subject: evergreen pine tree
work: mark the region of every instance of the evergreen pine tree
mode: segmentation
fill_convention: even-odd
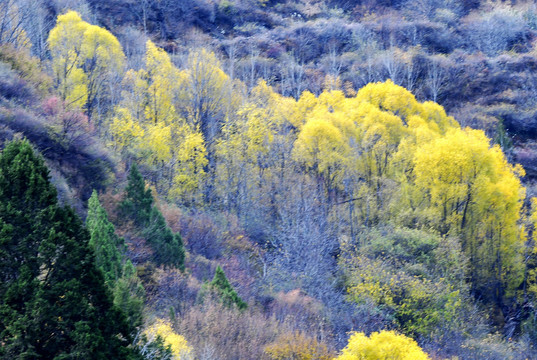
[[[184,272],[185,267],[184,263],[185,257],[185,252],[181,236],[178,234],[173,234],[171,230],[167,225],[165,220],[161,212],[157,208],[153,207],[151,211],[150,220],[148,225],[143,233],[144,236],[155,252],[155,263],[159,265],[170,266],[174,266]]]
[[[28,142],[14,142],[7,145],[0,155],[0,344],[0,357],[6,358],[12,355],[32,357],[34,353],[26,330],[30,316],[27,306],[34,298],[39,283],[38,278],[40,263],[37,255],[42,239],[47,237],[50,219],[56,211],[56,191],[48,182],[48,172],[41,158],[36,158]]]
[[[104,359],[128,358],[130,352],[128,348],[130,331],[120,310],[114,306],[111,294],[104,282],[104,277],[95,265],[94,255],[88,245],[89,235],[78,218],[70,208],[58,209],[56,222],[57,226],[52,227],[49,237],[40,245],[41,272],[38,277],[43,277],[35,297],[31,304],[31,328],[34,332],[32,341],[39,355],[48,358],[66,357]]]
[[[96,257],[96,264],[104,274],[106,282],[113,293],[114,297],[114,304],[121,309],[127,318],[128,323],[134,328],[142,324],[142,314],[145,295],[145,291],[133,265],[124,255],[125,247],[124,239],[116,235],[114,226],[108,219],[106,211],[100,204],[97,193],[94,191],[88,202],[88,212],[86,224],[91,236],[90,241],[90,245],[94,250]]]
[[[219,295],[224,305],[229,307],[233,306],[237,306],[238,310],[243,310],[247,308],[247,305],[239,296],[228,280],[223,270],[220,266],[217,266],[213,280],[209,284]]]
[[[102,271],[109,286],[113,286],[114,282],[121,277],[125,247],[124,240],[115,234],[115,229],[112,223],[108,220],[108,216],[105,210],[100,203],[96,191],[93,192],[88,202],[88,213],[86,221],[86,225],[90,235],[90,244],[96,256],[96,265]]]
[[[150,189],[145,190],[145,182],[135,163],[131,167],[128,177],[128,183],[125,192],[125,197],[120,206],[125,216],[130,217],[137,225],[142,226],[148,222],[150,218],[151,209],[153,202],[153,198]]]
[[[130,332],[123,315],[113,304],[102,274],[95,265],[95,258],[89,246],[89,235],[78,218],[71,209],[58,207],[55,190],[48,178],[48,171],[40,157],[36,156],[27,141],[16,141],[8,144],[0,155],[0,342],[0,358],[27,359],[59,359],[63,358],[122,359],[132,358],[136,355],[129,348]]]
[[[120,206],[124,214],[134,220],[137,225],[143,228],[142,234],[148,243],[153,248],[155,255],[154,261],[157,265],[172,266],[184,271],[185,252],[181,236],[172,232],[167,225],[162,213],[153,205],[153,200],[150,189],[145,190],[145,181],[134,163],[129,173],[128,180],[128,184],[125,191],[125,197]]]
[[[145,290],[140,279],[137,275],[136,270],[130,260],[127,259],[123,267],[122,277],[118,279],[114,285],[113,291],[114,297],[114,303],[125,315],[129,324],[134,327],[137,327],[142,324],[145,293]]]

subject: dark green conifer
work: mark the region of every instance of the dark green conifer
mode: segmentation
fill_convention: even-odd
[[[155,252],[155,256],[154,260],[157,265],[172,266],[184,271],[185,267],[184,263],[185,257],[185,252],[182,239],[179,234],[173,234],[171,230],[167,225],[165,220],[161,212],[157,208],[153,207],[151,211],[150,220],[148,225],[143,233],[144,236]]]
[[[125,216],[127,216],[133,220],[137,225],[142,226],[148,222],[150,218],[151,209],[153,202],[152,194],[150,189],[145,190],[145,182],[135,163],[131,167],[128,177],[128,183],[125,192],[125,196],[120,206]]]
[[[89,234],[71,209],[58,207],[55,190],[48,178],[48,171],[40,157],[36,156],[27,141],[15,141],[8,144],[0,156],[0,358],[19,359],[61,359],[65,358],[110,359],[127,359],[135,356],[128,346],[130,342],[130,330],[126,324],[122,313],[113,305],[111,295],[104,283],[103,275],[95,265],[95,258],[89,246]]]
[[[25,141],[9,143],[0,155],[0,344],[0,357],[6,358],[12,355],[32,357],[35,353],[27,330],[31,315],[27,306],[34,298],[39,284],[37,276],[40,271],[39,250],[42,240],[48,236],[50,221],[56,211],[56,190],[48,182],[48,172],[41,158],[35,157],[29,144]]]
[[[153,199],[150,190],[145,190],[145,182],[134,163],[130,171],[124,199],[120,206],[124,214],[134,220],[139,227],[143,228],[142,234],[155,253],[154,261],[157,265],[172,266],[184,271],[185,252],[181,236],[172,232],[167,225],[162,214],[157,208],[153,206]]]
[[[94,191],[88,202],[88,212],[86,224],[91,236],[90,241],[90,245],[94,250],[96,257],[96,263],[103,273],[107,283],[114,296],[114,304],[123,311],[129,324],[134,327],[141,325],[143,308],[145,295],[145,291],[141,282],[132,263],[125,257],[124,252],[126,248],[124,239],[116,235],[114,226],[109,220],[106,211],[100,204],[97,193]]]
[[[90,235],[90,244],[96,256],[96,262],[97,266],[103,273],[108,284],[113,287],[113,283],[121,277],[124,258],[125,244],[123,239],[115,234],[115,229],[112,223],[108,220],[108,216],[105,210],[101,205],[96,191],[93,192],[88,202],[88,214],[86,220],[86,225]]]
[[[130,260],[126,260],[122,272],[122,276],[116,282],[113,289],[114,299],[114,303],[125,315],[129,324],[134,327],[137,327],[142,324],[145,293],[145,290],[140,279],[137,274],[136,270]]]
[[[223,270],[220,266],[217,266],[213,280],[209,284],[219,295],[224,305],[229,306],[227,307],[236,306],[239,310],[243,310],[247,308],[247,305],[239,296],[228,280]]]
[[[88,246],[89,235],[78,218],[71,209],[58,209],[55,225],[51,228],[49,237],[41,243],[39,256],[41,264],[40,283],[34,299],[31,304],[31,318],[30,329],[34,330],[32,342],[38,354],[44,358],[51,358],[63,357],[104,359],[115,358],[128,358],[130,352],[128,348],[130,331],[120,310],[114,306],[111,294],[104,282],[103,273],[96,268],[94,254]]]

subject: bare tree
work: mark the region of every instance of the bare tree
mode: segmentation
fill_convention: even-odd
[[[137,0],[135,1],[129,2],[129,8],[134,15],[138,18],[142,25],[143,29],[145,35],[147,35],[147,25],[148,15],[152,5],[153,0]]]
[[[11,44],[17,47],[24,46],[24,42],[26,39],[26,33],[23,25],[28,19],[30,15],[28,7],[23,6],[15,0],[0,0],[0,44]]]
[[[232,40],[224,43],[224,49],[227,55],[228,59],[228,74],[231,80],[234,80],[235,76],[235,68],[237,60],[237,46],[236,41]]]
[[[250,55],[249,57],[250,67],[249,88],[251,89],[255,86],[257,78],[256,70],[257,62],[260,52],[255,46],[252,46],[250,50]]]
[[[415,88],[417,82],[420,76],[420,69],[416,61],[416,56],[418,51],[414,48],[404,53],[403,57],[404,67],[403,71],[404,73],[405,85],[408,90],[412,92]]]
[[[41,60],[45,60],[47,49],[47,37],[50,30],[54,25],[54,20],[48,16],[48,13],[45,7],[43,0],[31,1],[33,0],[19,0],[18,3],[20,13],[24,14],[21,19],[26,35],[32,46],[30,51]]]
[[[403,77],[404,63],[401,58],[401,52],[397,48],[392,47],[385,51],[384,51],[380,57],[380,61],[386,72],[388,77],[396,84],[401,85],[402,83]]]
[[[376,62],[380,50],[376,40],[371,32],[363,30],[363,28],[359,28],[353,32],[353,36],[352,36],[354,45],[357,49],[356,53],[358,57],[359,61],[352,66],[354,70],[355,78],[355,82],[358,87],[362,86],[366,84],[380,80],[379,74],[377,69]],[[366,67],[362,66],[363,63]]]
[[[95,16],[92,12],[90,7],[86,0],[53,0],[47,3],[50,4],[51,2],[57,13],[60,14],[65,12],[69,10],[73,10],[79,13],[82,17],[84,19],[93,23],[97,23],[98,22]]]
[[[523,35],[525,30],[525,21],[522,16],[522,14],[517,12],[511,8],[502,5],[498,5],[489,12],[484,13],[479,16],[474,15],[470,16],[466,19],[466,32],[467,46],[472,49],[480,51],[489,56],[495,56],[504,51],[509,50],[509,47],[515,40]]]
[[[451,12],[456,16],[460,16],[463,11],[462,1],[458,0],[407,0],[404,5],[404,8],[411,11],[421,17],[425,18],[429,20],[436,20],[438,13],[442,10],[446,11],[447,10]]]
[[[428,70],[426,80],[426,85],[430,92],[433,101],[436,102],[438,101],[438,97],[440,93],[446,84],[447,79],[446,72],[446,68],[447,66],[445,57],[439,55],[435,55],[430,57],[428,66]]]
[[[305,88],[305,66],[297,61],[293,56],[289,55],[283,61],[280,69],[281,81],[281,91],[282,95],[287,96],[292,96],[298,99],[302,93]]]
[[[331,41],[328,45],[328,53],[329,65],[328,72],[335,78],[339,77],[341,73],[343,63],[342,62],[338,52],[337,45],[335,41]]]

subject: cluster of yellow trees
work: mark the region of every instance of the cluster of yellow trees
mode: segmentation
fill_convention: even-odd
[[[254,89],[247,105],[242,107],[235,118],[226,122],[216,150],[218,155],[217,176],[223,201],[248,201],[260,204],[274,202],[272,189],[278,189],[282,180],[300,176],[316,185],[324,195],[327,216],[339,220],[347,214],[346,231],[355,226],[391,222],[402,226],[430,228],[441,235],[460,236],[463,249],[471,261],[470,278],[477,288],[494,290],[496,300],[511,296],[522,280],[524,268],[522,257],[525,241],[525,232],[520,220],[525,191],[520,182],[524,169],[509,164],[499,146],[493,145],[481,130],[462,129],[454,119],[446,115],[442,107],[432,102],[419,103],[409,91],[389,82],[370,84],[358,91],[355,97],[349,98],[339,91],[327,91],[316,97],[306,92],[297,101],[279,96],[263,83]],[[349,211],[342,212],[342,207],[348,207]]]
[[[305,91],[298,99],[281,96],[263,81],[249,91],[224,73],[215,54],[204,50],[191,51],[184,69],[176,67],[166,52],[148,40],[143,69],[126,71],[120,82],[121,94],[107,113],[96,120],[106,141],[129,162],[136,161],[146,168],[150,180],[160,193],[181,204],[217,204],[242,216],[263,213],[267,222],[276,217],[296,189],[308,187],[324,200],[318,203],[338,234],[355,241],[358,227],[387,222],[406,227],[429,229],[440,236],[457,236],[470,264],[468,276],[474,289],[492,296],[499,303],[513,298],[523,279],[526,231],[522,223],[525,190],[519,181],[524,169],[509,164],[499,146],[492,144],[482,131],[463,128],[436,103],[417,101],[409,91],[391,82],[369,84],[350,97],[338,90],[326,91],[317,96]],[[49,43],[57,89],[68,106],[84,110],[92,118],[102,96],[111,96],[113,79],[124,71],[125,58],[118,40],[105,29],[86,23],[74,11],[58,17],[57,26],[50,32]],[[382,336],[405,342],[413,359],[424,358],[412,343],[391,333],[354,336],[340,359],[351,359],[355,344],[386,343]]]
[[[199,185],[204,181],[207,162],[206,146],[198,123],[181,116],[176,109],[174,100],[180,101],[179,95],[187,92],[180,89],[189,78],[185,71],[179,71],[172,63],[167,53],[148,40],[145,61],[145,68],[137,71],[129,70],[123,79],[124,87],[122,99],[116,108],[108,130],[112,146],[127,159],[135,159],[155,169],[153,180],[161,191],[174,198],[190,201],[194,199]],[[210,55],[204,52],[205,57]]]

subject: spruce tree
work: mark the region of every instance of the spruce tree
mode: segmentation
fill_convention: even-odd
[[[86,224],[91,236],[90,240],[90,244],[96,256],[96,263],[98,268],[103,272],[106,282],[114,296],[114,304],[123,311],[129,324],[134,327],[141,325],[142,321],[142,314],[145,295],[145,291],[133,265],[124,254],[126,247],[124,239],[116,235],[114,226],[109,220],[106,211],[101,205],[97,193],[94,191],[88,202],[88,214],[86,220]]]
[[[145,190],[145,182],[135,163],[130,167],[128,178],[128,183],[125,192],[125,196],[120,206],[121,209],[124,215],[132,219],[137,225],[142,226],[149,222],[153,199],[150,189]]]
[[[125,244],[123,239],[115,234],[115,229],[112,223],[108,220],[108,216],[105,210],[101,205],[96,191],[93,192],[88,202],[88,214],[86,220],[86,225],[90,235],[90,244],[96,256],[96,263],[98,267],[103,273],[108,284],[112,284],[121,277],[122,270],[124,259]]]
[[[111,295],[104,283],[104,277],[95,265],[95,258],[89,246],[89,235],[78,218],[71,209],[58,206],[55,190],[49,180],[48,171],[42,159],[35,155],[28,141],[15,141],[8,144],[0,155],[0,342],[0,358],[25,359],[65,359],[70,358],[103,359],[127,359],[136,356],[128,346],[130,342],[130,330],[126,324],[122,313],[113,305]]]
[[[224,305],[229,307],[236,306],[239,310],[243,310],[247,308],[247,305],[239,296],[228,280],[223,270],[220,266],[217,266],[213,280],[209,284],[213,289],[219,296]]]
[[[130,260],[126,260],[122,272],[122,276],[116,282],[113,289],[114,299],[114,303],[125,315],[129,324],[133,327],[137,327],[142,324],[143,316],[144,300],[146,293],[141,281],[137,274],[136,270]]]
[[[185,252],[181,236],[172,232],[167,225],[162,213],[153,205],[153,198],[150,190],[145,190],[145,182],[136,165],[134,163],[130,170],[124,199],[120,205],[120,207],[124,215],[132,219],[138,227],[142,228],[142,234],[155,253],[154,262],[158,265],[170,266],[178,268],[183,272],[185,268],[184,263],[185,256]]]
[[[155,256],[154,260],[157,265],[172,266],[184,271],[185,267],[184,263],[185,257],[185,252],[182,239],[179,234],[173,234],[171,230],[167,225],[165,220],[161,212],[157,208],[152,207],[149,224],[143,232],[144,236],[155,252]]]
[[[48,237],[50,222],[56,211],[56,191],[48,182],[48,172],[41,158],[36,158],[28,142],[14,142],[7,145],[0,155],[0,344],[0,356],[5,358],[12,355],[32,357],[35,352],[31,345],[27,329],[31,316],[27,305],[34,299],[39,283],[38,278],[40,263],[38,255],[42,239]]]

